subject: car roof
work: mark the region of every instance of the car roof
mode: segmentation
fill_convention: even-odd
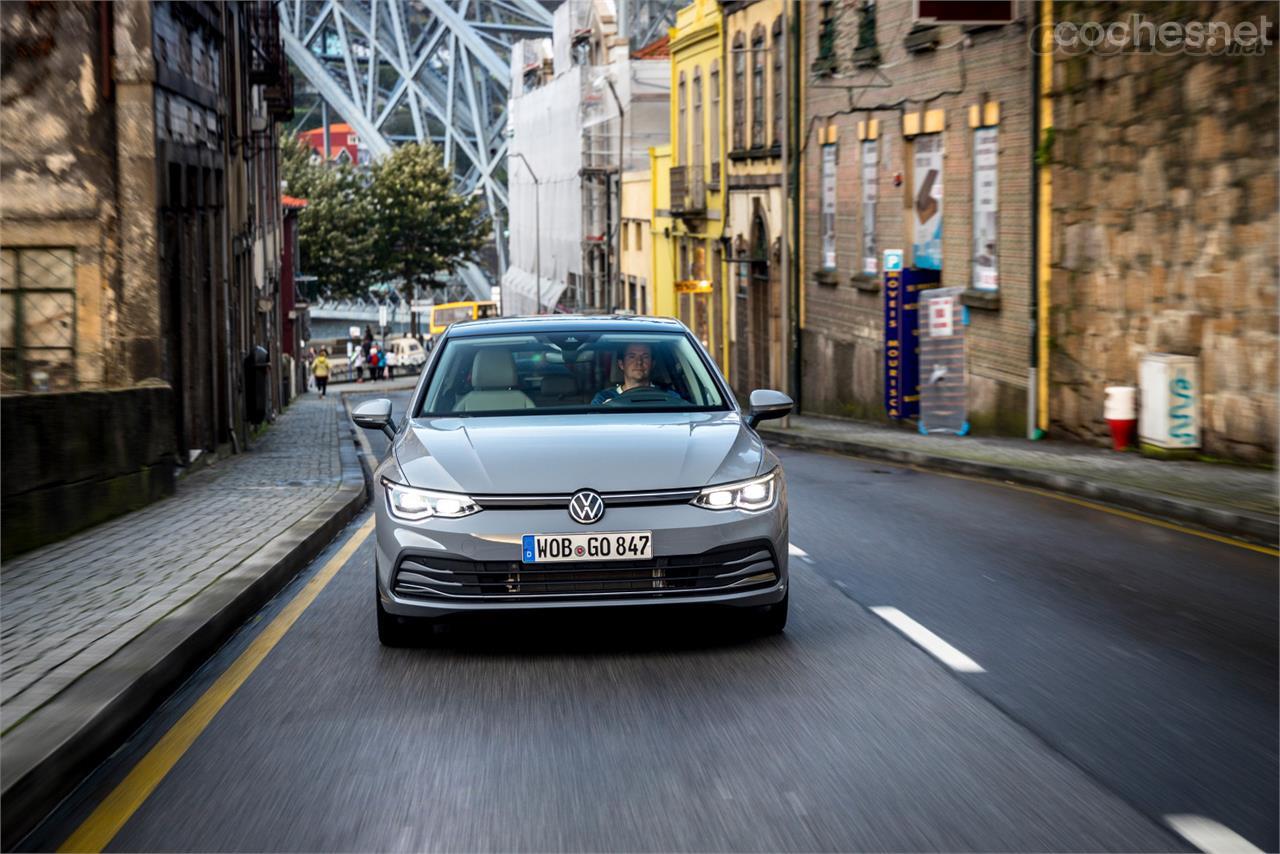
[[[489,318],[455,323],[446,331],[449,337],[467,337],[485,335],[515,333],[608,332],[681,332],[686,328],[678,319],[666,317],[621,315],[543,315],[535,316]]]

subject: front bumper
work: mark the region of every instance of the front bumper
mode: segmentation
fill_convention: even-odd
[[[788,590],[788,547],[785,493],[771,510],[759,513],[708,510],[684,504],[610,507],[602,522],[587,527],[573,522],[563,509],[491,509],[462,519],[432,519],[420,524],[402,522],[389,514],[380,487],[375,498],[377,587],[384,611],[401,616],[431,618],[466,612],[567,608],[709,604],[747,607],[781,602]],[[522,537],[527,534],[600,533],[652,531],[654,561],[538,564],[526,567],[520,564]],[[742,575],[716,578],[739,571]]]

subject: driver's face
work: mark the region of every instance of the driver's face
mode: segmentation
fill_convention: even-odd
[[[625,350],[620,360],[620,364],[626,385],[648,384],[653,361],[651,347],[646,344],[629,344]]]

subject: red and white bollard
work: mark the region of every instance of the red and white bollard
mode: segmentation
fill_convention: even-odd
[[[1135,438],[1137,423],[1136,400],[1136,388],[1124,386],[1111,386],[1105,388],[1104,417],[1110,429],[1114,450],[1122,451],[1131,446]]]

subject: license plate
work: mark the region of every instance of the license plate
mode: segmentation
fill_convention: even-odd
[[[522,539],[522,562],[526,564],[579,561],[622,560],[646,560],[652,558],[652,532],[610,532],[612,533],[583,534],[524,535]]]

